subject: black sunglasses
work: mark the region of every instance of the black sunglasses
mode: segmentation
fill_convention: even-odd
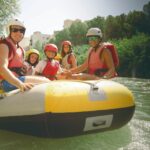
[[[11,32],[18,32],[19,30],[19,32],[24,34],[25,33],[25,29],[23,28],[20,29],[16,28],[11,28]]]

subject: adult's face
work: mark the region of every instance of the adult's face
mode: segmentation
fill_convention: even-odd
[[[92,47],[96,47],[100,42],[100,38],[95,36],[90,36],[89,38],[88,36],[88,41],[90,46]]]
[[[22,26],[13,25],[15,26],[11,26],[10,31],[10,35],[14,42],[18,43],[19,42],[23,39],[25,32],[25,28],[21,27]]]

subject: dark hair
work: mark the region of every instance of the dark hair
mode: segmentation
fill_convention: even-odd
[[[73,51],[72,47],[73,46],[69,45],[69,50],[66,54],[64,51],[64,46],[63,44],[61,51],[61,56],[64,57],[68,54],[72,53]]]

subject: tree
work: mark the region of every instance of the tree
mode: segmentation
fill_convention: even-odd
[[[125,38],[121,40],[115,41],[114,42],[118,50],[120,61],[120,65],[118,69],[119,73],[119,76],[138,77],[150,78],[150,70],[148,69],[150,64],[150,50],[149,52],[150,46],[150,38],[148,35],[141,33],[138,34],[133,36],[133,37],[129,39]]]
[[[146,3],[143,7],[143,11],[146,15],[150,16],[150,3],[149,1],[147,5]]]
[[[143,11],[146,16],[146,22],[145,20],[146,24],[146,27],[144,28],[146,28],[148,33],[150,34],[150,1],[148,4],[144,5],[143,10]]]
[[[145,16],[144,12],[138,11],[132,11],[134,12],[130,12],[127,17],[127,23],[128,23],[133,27],[132,30],[133,28],[132,32],[134,36],[137,32],[142,32],[146,33],[148,28],[147,29],[146,14]]]
[[[97,27],[101,29],[103,33],[104,27],[104,23],[105,21],[104,17],[97,16],[97,17],[91,20],[87,21],[86,22],[88,26],[88,28]]]
[[[114,17],[110,15],[110,16],[107,17],[105,23],[105,31],[104,29],[105,33],[104,31],[105,35],[106,40],[107,39],[111,38],[110,39],[114,38],[115,39],[119,39],[119,38],[123,36],[121,35],[120,34],[122,33],[121,26],[115,17]]]
[[[60,31],[55,35],[54,41],[56,42],[54,42],[60,49],[61,47],[61,43],[65,40],[70,40],[70,33],[68,29],[64,29]]]
[[[86,39],[87,25],[86,23],[82,23],[81,21],[76,21],[78,22],[75,22],[71,25],[69,29],[70,33],[71,41],[72,41],[74,45],[80,45],[84,43],[86,43]]]
[[[18,13],[19,13],[19,6],[18,2],[20,1],[16,0],[0,0],[0,35],[3,35],[4,33],[4,27],[10,19]]]

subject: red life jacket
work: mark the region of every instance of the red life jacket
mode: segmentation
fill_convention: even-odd
[[[44,69],[43,70],[42,75],[46,77],[51,80],[55,80],[55,77],[59,68],[59,62],[58,62],[54,60],[50,61],[47,61],[47,63]]]
[[[104,49],[109,49],[111,53],[115,68],[116,67],[119,65],[119,60],[117,51],[114,45],[110,43],[103,43],[103,45],[99,47],[97,51],[95,51],[92,47],[89,53],[88,62],[88,70],[89,74],[94,74],[99,76],[103,76],[108,70],[108,68],[106,64],[102,62],[99,58]],[[118,74],[116,73],[113,75],[115,76]]]
[[[21,50],[22,51],[17,51],[17,50],[16,46],[15,46],[10,38],[6,38],[1,40],[0,39],[0,44],[5,44],[7,45],[9,49],[9,53],[8,60],[9,61],[8,64],[8,68],[17,76],[23,75],[23,72],[21,72],[21,68],[23,67],[23,62],[24,52],[23,48],[19,46],[19,47]],[[2,75],[1,77],[0,75],[0,79],[3,79]]]

